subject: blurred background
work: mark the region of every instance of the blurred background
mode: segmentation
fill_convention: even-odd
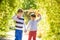
[[[43,40],[60,40],[60,0],[0,0],[0,40],[1,40],[5,38],[7,39],[10,35],[9,33],[15,33],[14,32],[15,28],[15,24],[12,18],[16,13],[19,8],[23,9],[24,11],[24,15],[25,23],[27,24],[30,18],[29,17],[29,12],[33,11],[36,12],[36,16],[38,13],[41,14],[42,18],[38,24],[37,27],[38,25],[37,38],[40,38]],[[11,32],[11,31],[12,31],[13,32]],[[11,37],[12,37],[12,36],[11,35]],[[41,39],[39,39],[39,40],[40,40]]]

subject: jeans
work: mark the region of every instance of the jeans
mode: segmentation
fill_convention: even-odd
[[[21,30],[16,29],[15,32],[15,40],[22,40],[22,35],[23,31]]]

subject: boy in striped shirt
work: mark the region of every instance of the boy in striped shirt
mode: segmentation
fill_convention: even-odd
[[[23,28],[23,26],[25,30],[26,28],[24,22],[23,14],[23,10],[21,9],[20,8],[17,12],[17,15],[13,16],[13,18],[16,23],[15,28],[16,26],[15,35],[15,40],[22,40],[22,38]]]

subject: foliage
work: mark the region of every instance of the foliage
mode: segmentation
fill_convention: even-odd
[[[4,33],[5,35],[8,30],[9,32],[9,28],[11,24],[11,21],[10,21],[13,14],[15,14],[14,11],[15,13],[17,8],[18,9],[21,4],[19,1],[21,0],[16,1],[18,0],[0,0],[0,33],[5,32]],[[9,22],[10,22],[10,23],[9,24]],[[2,34],[2,35],[3,35],[4,34]],[[0,35],[1,35],[1,34],[0,34]]]
[[[42,8],[42,12],[44,12],[43,10],[45,10],[45,13],[44,14],[46,13],[46,18],[45,18],[45,22],[43,21],[43,18],[41,22],[43,21],[43,23],[40,23],[40,26],[42,26],[41,28],[43,29],[44,32],[43,31],[42,38],[43,40],[60,40],[59,36],[60,37],[60,25],[59,24],[60,24],[60,21],[59,20],[60,20],[60,9],[59,8],[60,8],[60,4],[59,4],[60,2],[59,0],[44,0],[44,1],[43,0],[38,0],[38,1],[40,5],[39,6]],[[44,17],[42,16],[42,18]],[[42,7],[43,7],[43,8]],[[42,25],[43,25],[43,26]],[[44,26],[45,25],[45,26]]]
[[[35,0],[24,0],[23,5],[22,3],[22,8],[25,9],[30,9],[31,8],[36,9],[36,7]]]
[[[60,37],[60,0],[0,0],[0,32],[5,32],[3,35],[6,34],[6,31],[8,31],[10,26],[11,26],[11,24],[13,24],[13,23],[11,19],[13,15],[15,14],[18,9],[18,8],[22,8],[26,10],[29,10],[30,8],[36,9],[37,10],[37,9],[40,10],[40,13],[42,17],[41,21],[39,23],[38,25],[39,26],[38,29],[39,31],[37,31],[42,33],[42,40],[60,40],[59,36]],[[29,19],[30,19],[29,16],[28,12],[25,12],[24,17],[25,17],[26,23],[28,22]],[[2,35],[1,33],[0,35]],[[42,30],[40,31],[40,30]],[[12,22],[12,23],[11,23]],[[40,33],[39,33],[40,34]]]

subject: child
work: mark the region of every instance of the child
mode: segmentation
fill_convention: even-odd
[[[28,35],[28,40],[32,40],[31,39],[33,36],[33,40],[36,40],[36,36],[37,32],[36,34],[37,30],[37,24],[41,19],[41,15],[40,14],[38,15],[39,19],[35,20],[36,18],[36,16],[33,12],[30,16],[31,20],[28,22],[27,29],[30,28],[29,37]]]
[[[16,26],[15,35],[15,40],[22,40],[22,39],[23,27],[26,29],[24,23],[23,12],[22,8],[21,10],[20,8],[17,12],[17,15],[13,16],[13,20],[14,19],[16,23],[15,28]]]

